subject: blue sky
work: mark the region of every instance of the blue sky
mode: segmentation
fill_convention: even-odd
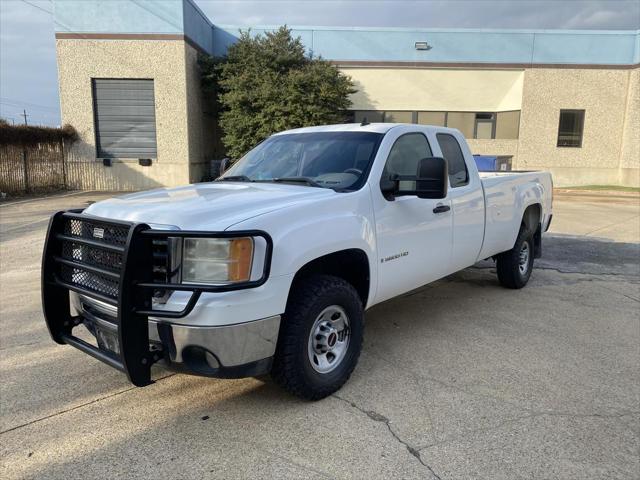
[[[299,25],[467,28],[536,28],[559,29],[640,29],[640,0],[322,0],[259,1],[255,0],[195,0],[213,23],[238,25],[279,24]],[[26,108],[29,123],[56,125],[60,122],[53,20],[52,15],[53,5],[51,0],[0,0],[0,116],[17,123],[23,122],[22,111]]]

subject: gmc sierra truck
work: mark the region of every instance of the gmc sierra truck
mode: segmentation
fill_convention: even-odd
[[[278,133],[259,144],[213,182],[135,193],[92,204],[87,209],[55,213],[51,220],[43,253],[42,294],[44,314],[51,336],[57,343],[70,345],[127,374],[131,382],[139,387],[151,383],[151,366],[157,362],[182,372],[229,379],[270,373],[276,383],[304,399],[319,399],[339,390],[354,370],[362,347],[365,309],[489,258],[495,259],[499,283],[514,290],[526,285],[542,249],[541,239],[552,219],[552,182],[549,172],[514,172],[478,174],[474,159],[461,133],[455,129],[407,124],[362,124],[304,128]]]

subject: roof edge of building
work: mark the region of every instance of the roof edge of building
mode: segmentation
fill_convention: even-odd
[[[193,39],[189,35],[183,34],[159,33],[115,33],[93,32],[80,32],[76,33],[70,32],[56,32],[55,35],[56,40],[138,40],[165,41],[183,41],[202,53],[210,54]]]
[[[400,61],[389,61],[331,60],[330,62],[337,66],[345,68],[405,68],[409,69],[414,68],[449,68],[494,69],[508,69],[545,68],[582,69],[629,69],[640,68],[640,63],[601,64],[567,63],[542,63],[478,62],[473,61],[465,62],[422,62]]]

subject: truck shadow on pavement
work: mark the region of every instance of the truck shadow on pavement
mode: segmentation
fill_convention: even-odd
[[[544,235],[542,258],[535,260],[535,267],[539,269],[551,269],[563,273],[577,273],[593,275],[623,275],[631,277],[640,276],[640,243],[634,243],[614,242],[605,238],[553,234]],[[479,262],[478,266],[486,267],[494,263],[489,261]]]

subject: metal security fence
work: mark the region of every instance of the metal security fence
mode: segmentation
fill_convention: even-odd
[[[53,142],[39,143],[32,145],[22,145],[0,144],[0,192],[12,195],[19,194],[66,189],[67,182],[63,140]]]

